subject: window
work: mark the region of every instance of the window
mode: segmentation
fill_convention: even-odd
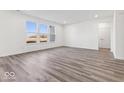
[[[55,40],[55,27],[53,26],[49,26],[50,30],[50,42],[54,42]]]
[[[26,42],[29,43],[33,43],[46,42],[48,41],[48,35],[49,37],[48,32],[48,25],[44,24],[37,24],[33,22],[29,21],[27,21],[26,24],[27,37]]]
[[[39,41],[42,42],[47,42],[48,40],[48,28],[46,24],[39,24]]]
[[[39,32],[42,33],[47,33],[48,32],[47,27],[47,25],[43,24],[39,24]]]
[[[35,33],[36,31],[36,24],[32,22],[28,21],[26,23],[26,28],[28,33]]]
[[[37,31],[37,27],[36,23],[28,21],[27,20],[26,24],[27,38],[26,42],[29,43],[36,43],[37,41],[37,34],[36,29]]]

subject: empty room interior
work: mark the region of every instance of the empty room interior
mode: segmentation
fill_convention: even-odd
[[[0,82],[123,82],[124,80],[124,20],[124,10],[1,10],[0,13]]]

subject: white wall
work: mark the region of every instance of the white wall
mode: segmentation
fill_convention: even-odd
[[[65,26],[64,30],[65,34],[65,44],[66,46],[75,47],[81,48],[94,49],[98,50],[98,23],[95,21],[87,21],[85,22],[79,23]]]
[[[67,24],[63,30],[63,25],[57,24],[49,21],[43,20],[33,17],[20,14],[18,12],[14,11],[0,11],[0,56],[4,56],[16,54],[33,51],[38,50],[55,47],[62,46],[66,45],[67,46],[83,48],[92,49],[98,49],[98,21],[88,21],[76,24],[68,25]],[[25,41],[27,34],[26,36],[25,22],[28,20],[33,21],[37,23],[44,23],[54,25],[56,28],[56,42],[54,43],[46,42],[48,43],[31,44],[27,45]],[[116,16],[114,16],[113,29],[111,35],[111,47],[112,51],[114,54],[115,58],[122,59],[124,59],[124,18],[124,14],[122,14],[116,13]],[[65,34],[65,38],[64,36]],[[64,41],[65,39],[65,43]]]
[[[115,16],[116,20],[114,21],[116,21],[115,28],[115,51],[114,49],[115,54],[115,58],[120,59],[124,59],[124,14],[120,14],[119,11],[117,11]]]
[[[113,52],[115,58],[116,56],[116,52],[115,54],[116,50],[116,41],[115,43],[116,39],[116,12],[114,10],[114,12],[113,16],[114,14],[113,19],[113,23],[112,21],[113,25],[112,23],[111,37],[111,52]]]
[[[15,11],[0,11],[0,56],[4,56],[16,54],[32,51],[43,49],[50,48],[54,47],[63,46],[64,43],[63,38],[64,40],[63,36],[64,32],[63,34],[63,27],[62,25],[47,21],[38,19],[38,18],[33,17],[29,16],[23,15]],[[51,24],[55,26],[56,28],[56,42],[54,43],[48,43],[50,42],[45,43],[35,44],[31,44],[27,45],[25,41],[26,39],[26,34],[25,23],[27,20],[36,22],[37,23],[42,23]]]

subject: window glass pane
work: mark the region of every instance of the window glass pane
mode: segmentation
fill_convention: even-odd
[[[55,40],[55,27],[53,26],[49,26],[50,30],[50,42],[54,42]]]
[[[55,34],[55,27],[53,26],[49,26],[50,28],[50,34]]]
[[[40,24],[39,27],[39,32],[42,33],[47,33],[47,25],[43,24]]]
[[[36,23],[30,22],[32,21],[28,21],[26,22],[26,26],[27,36],[26,43],[37,43],[38,39],[37,35],[36,31],[37,33],[37,27]]]
[[[28,21],[26,23],[26,28],[28,33],[35,33],[36,31],[36,24],[32,22]]]

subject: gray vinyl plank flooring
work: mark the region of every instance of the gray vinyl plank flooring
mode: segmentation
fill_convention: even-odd
[[[119,82],[124,81],[124,60],[118,60],[113,58],[113,54],[108,50],[104,49],[100,49],[99,51],[95,50],[86,49],[67,47],[60,47],[56,48],[44,50],[41,50],[33,52],[15,55],[11,56],[3,57],[0,58],[0,81],[3,82]]]

